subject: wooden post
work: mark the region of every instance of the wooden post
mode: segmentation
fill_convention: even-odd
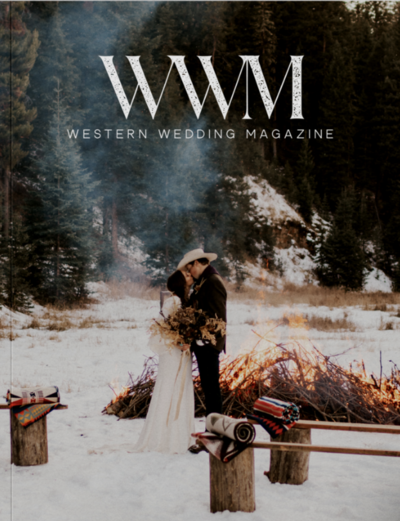
[[[228,463],[224,463],[219,460],[210,453],[210,511],[213,513],[227,510],[231,512],[241,511],[246,512],[251,512],[255,511],[255,486],[254,463],[254,451],[252,447],[249,447]]]
[[[277,450],[271,450],[270,463],[270,471],[263,473],[267,475],[271,483],[294,484],[298,485],[303,483],[308,479],[309,461],[310,452],[288,452]],[[272,442],[285,442],[294,443],[311,444],[311,429],[292,429],[270,441]]]
[[[48,462],[47,422],[47,416],[43,417],[26,427],[22,426],[13,413],[13,409],[10,409],[11,453],[11,462],[18,466],[31,466],[44,464]]]

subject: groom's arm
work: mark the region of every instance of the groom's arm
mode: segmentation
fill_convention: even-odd
[[[217,275],[212,275],[207,281],[205,289],[205,294],[204,296],[207,303],[207,310],[206,310],[211,318],[215,318],[216,317],[222,319],[226,322],[226,307],[227,293],[225,288],[219,276]]]
[[[226,290],[219,276],[213,275],[207,279],[207,280],[202,286],[198,294],[193,294],[194,298],[197,302],[197,309],[200,309],[207,313],[210,318],[220,318],[226,322],[226,303],[227,295]],[[217,345],[216,347],[218,351],[224,350],[225,344],[225,337],[223,337],[217,332]],[[195,344],[199,345],[210,344],[208,340],[197,339]]]
[[[207,297],[208,310],[207,311],[210,317],[214,318],[215,317],[222,319],[226,322],[227,317],[226,308],[227,292],[219,276],[215,274],[215,276],[210,277]],[[226,337],[221,335],[220,333],[217,333],[216,338],[217,342],[215,348],[219,351],[225,350]]]

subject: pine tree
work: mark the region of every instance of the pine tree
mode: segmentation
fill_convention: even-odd
[[[379,207],[379,213],[384,227],[383,236],[383,242],[386,252],[386,261],[387,273],[392,276],[395,288],[399,288],[400,244],[399,232],[400,216],[400,151],[399,147],[400,133],[400,58],[399,54],[400,36],[400,6],[396,5],[392,23],[389,30],[385,32],[382,38],[385,53],[381,63],[383,74],[378,85],[378,98],[375,118],[379,133],[377,139],[377,147],[383,160],[376,166],[377,188],[377,199]]]
[[[240,2],[233,4],[230,10],[232,14],[227,25],[227,33],[222,55],[222,63],[230,63],[229,75],[225,73],[225,85],[230,85],[226,91],[230,92],[235,84],[240,65],[239,55],[253,55],[258,56],[262,71],[269,90],[274,100],[277,94],[276,83],[276,33],[274,23],[272,19],[272,7],[270,2],[259,2],[245,3]],[[277,115],[276,108],[270,120],[262,104],[258,88],[251,75],[248,85],[241,79],[234,97],[229,117],[236,128],[246,128],[257,129],[258,136],[263,128],[269,132],[276,127]],[[277,149],[276,140],[261,139],[253,143],[253,152],[259,155],[263,162],[277,160]],[[249,114],[252,119],[248,120],[243,120],[245,102],[246,98],[245,88],[248,88]],[[246,153],[244,149],[249,147],[250,142],[242,143],[238,140],[233,146],[239,150],[242,155]]]
[[[395,263],[393,263],[392,270],[392,290],[396,292],[400,292],[400,264],[398,261]]]
[[[303,142],[300,151],[296,167],[297,198],[297,202],[299,206],[299,211],[307,223],[311,223],[313,212],[313,207],[315,196],[313,185],[316,186],[312,175],[314,167],[314,161],[308,139],[306,138]]]
[[[64,302],[72,302],[86,297],[88,293],[86,284],[90,280],[94,258],[94,251],[92,223],[93,219],[92,210],[95,203],[93,192],[95,185],[89,173],[82,168],[81,156],[75,141],[68,139],[65,128],[68,123],[64,109],[60,101],[61,90],[59,86],[56,91],[57,99],[54,105],[54,113],[47,138],[41,145],[41,153],[36,163],[36,177],[27,212],[27,218],[29,238],[32,245],[28,280],[31,285],[34,296],[41,302],[59,303]]]
[[[8,257],[7,252],[9,241],[5,240],[4,236],[2,232],[2,213],[0,213],[0,310],[3,304],[7,298],[7,285],[9,278],[8,273],[6,273],[7,269],[6,264],[8,261]]]
[[[149,4],[130,2],[99,2],[86,7],[81,7],[80,17],[73,16],[75,5],[65,8],[69,15],[69,34],[73,41],[74,57],[77,63],[85,63],[85,72],[82,76],[82,89],[81,104],[89,109],[84,122],[91,129],[104,129],[108,128],[121,129],[125,137],[127,129],[147,129],[150,135],[157,128],[151,119],[145,102],[139,93],[132,107],[129,119],[125,119],[107,74],[98,55],[106,56],[114,54],[114,62],[128,99],[132,99],[136,86],[131,68],[125,55],[141,55],[142,64],[153,92],[152,71],[148,66],[148,60],[152,66],[151,50],[148,45],[149,35],[143,28],[144,21],[155,7]],[[99,253],[100,272],[105,279],[119,276],[127,261],[119,249],[120,241],[137,234],[138,229],[141,225],[146,200],[144,190],[144,177],[151,169],[154,155],[153,142],[139,139],[135,130],[135,139],[109,139],[89,140],[81,144],[83,161],[98,183],[96,192],[101,199],[99,205],[102,223],[98,245]],[[88,52],[88,46],[95,46],[98,52]],[[82,32],[82,26],[89,27],[89,35]]]
[[[28,94],[37,110],[37,116],[35,120],[34,129],[30,140],[31,150],[36,151],[38,142],[46,137],[53,113],[54,92],[60,82],[62,86],[62,102],[64,107],[68,109],[71,125],[77,125],[82,119],[84,111],[78,110],[80,105],[81,83],[80,72],[76,63],[73,46],[68,34],[69,20],[64,12],[65,8],[62,2],[52,3],[39,2],[30,6],[31,16],[30,24],[39,34],[41,42],[38,52],[38,56],[30,75],[30,84],[28,90]]]
[[[382,56],[378,49],[374,27],[374,17],[370,13],[372,1],[364,4],[358,3],[352,13],[354,42],[353,46],[354,72],[355,77],[354,88],[354,176],[360,188],[375,191],[374,174],[375,167],[374,162],[376,140],[375,127],[372,121],[374,109],[377,102],[376,83],[381,74],[381,64]]]
[[[28,311],[32,306],[31,298],[30,296],[31,292],[28,280],[29,259],[31,247],[23,222],[20,216],[15,212],[10,226],[12,234],[10,238],[7,242],[2,235],[0,238],[0,302],[15,311]]]
[[[320,208],[319,213],[322,219],[327,222],[330,222],[332,218],[327,196],[325,195],[322,201],[321,207]]]
[[[349,49],[338,42],[334,42],[332,50],[332,60],[325,74],[323,89],[323,101],[321,105],[321,116],[320,125],[325,127],[334,129],[335,135],[334,140],[326,140],[318,164],[319,183],[323,194],[327,194],[329,201],[335,205],[341,193],[348,185],[351,179],[354,117],[353,108],[353,87],[354,79],[352,61]]]
[[[333,223],[329,232],[325,240],[321,244],[317,261],[317,275],[322,285],[330,287],[336,286],[351,290],[358,290],[362,289],[365,278],[365,258],[361,242],[353,227],[355,202],[353,193],[348,192],[344,192],[339,200]]]
[[[279,187],[282,191],[289,203],[293,205],[297,205],[297,190],[296,183],[294,177],[294,173],[289,162],[287,161],[284,166]]]
[[[0,169],[2,174],[3,212],[3,233],[7,240],[9,235],[11,200],[11,178],[14,168],[27,154],[23,147],[23,142],[30,134],[33,128],[31,124],[36,115],[36,108],[29,107],[30,103],[26,96],[26,92],[29,82],[29,73],[35,62],[39,45],[38,32],[27,30],[23,18],[25,7],[25,2],[12,2],[0,4],[0,109],[1,113],[0,124]]]

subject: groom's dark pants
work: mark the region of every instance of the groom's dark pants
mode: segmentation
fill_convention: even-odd
[[[198,346],[194,343],[192,346],[192,350],[196,357],[198,365],[202,388],[205,395],[206,415],[214,412],[217,413],[222,413],[222,400],[219,382],[219,358],[220,352],[209,345]]]

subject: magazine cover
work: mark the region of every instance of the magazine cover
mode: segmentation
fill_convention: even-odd
[[[311,521],[399,519],[400,400],[399,345],[400,315],[400,4],[396,2],[270,2],[2,1],[0,5],[0,484],[0,520],[79,521],[131,518],[156,521],[273,519]]]

